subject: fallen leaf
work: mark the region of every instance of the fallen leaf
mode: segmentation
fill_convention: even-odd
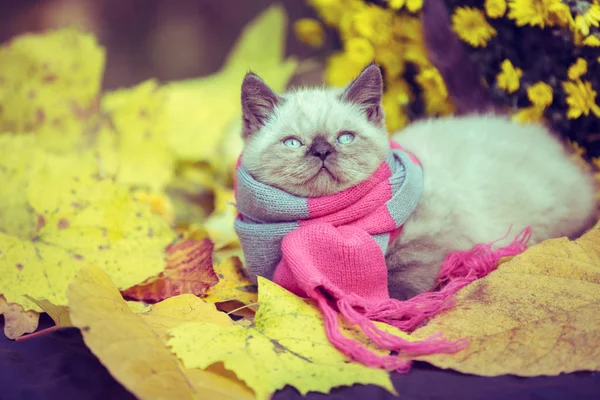
[[[40,309],[46,313],[51,317],[57,327],[69,327],[73,326],[72,321],[71,323],[68,307],[64,306],[57,306],[44,299],[42,300],[37,300],[30,297],[26,296],[28,298],[41,308]]]
[[[334,387],[359,383],[378,385],[395,394],[388,373],[382,370],[372,369],[349,360],[329,343],[320,312],[312,305],[266,279],[259,278],[259,308],[253,325],[249,328],[238,326],[224,326],[209,322],[186,323],[172,330],[168,344],[188,368],[205,368],[220,361],[255,391],[257,400],[269,399],[271,394],[287,385],[294,386],[303,395],[311,391],[327,393]]]
[[[225,65],[219,72],[204,78],[169,83],[163,89],[167,94],[168,111],[172,121],[176,121],[177,129],[171,133],[171,146],[178,159],[193,161],[205,161],[221,165],[224,155],[218,151],[221,141],[232,121],[241,117],[241,107],[239,97],[240,86],[244,75],[250,69],[263,77],[275,91],[281,91],[291,77],[296,66],[296,61],[290,58],[284,61],[284,53],[286,25],[286,13],[281,5],[273,5],[245,27],[237,42],[227,58]],[[237,135],[237,141],[242,139]]]
[[[2,114],[0,121],[0,131],[18,133],[42,130],[47,127],[57,133],[53,135],[54,147],[59,148],[76,130],[70,129],[88,108],[93,107],[100,89],[105,60],[105,53],[93,36],[68,27],[43,34],[28,34],[19,36],[8,42],[0,48],[0,107]]]
[[[600,230],[593,230],[573,242],[563,238],[548,240],[536,245],[502,265],[488,276],[471,284],[459,292],[457,304],[451,309],[433,318],[426,326],[415,331],[413,336],[424,338],[433,333],[440,332],[449,339],[467,338],[470,344],[467,348],[455,354],[432,355],[419,358],[441,368],[450,368],[461,372],[487,376],[510,374],[524,376],[555,375],[583,370],[600,370]]]
[[[220,249],[227,246],[240,247],[239,239],[233,227],[235,219],[237,216],[238,212],[235,206],[235,197],[232,189],[225,188],[218,185],[215,189],[215,206],[214,210],[204,222],[202,226],[206,231],[208,235],[213,242],[216,249]]]
[[[26,156],[31,148],[35,145],[35,137],[28,135],[22,135],[0,134],[0,180],[3,194],[0,198],[0,232],[26,239],[32,238],[36,232],[37,218],[34,210],[29,206],[27,198],[27,188],[30,171],[30,158]]]
[[[189,293],[197,296],[205,293],[208,289],[219,281],[212,267],[212,256],[213,244],[208,238],[199,241],[187,239],[167,247],[166,268],[158,278],[149,278],[149,282],[139,284],[122,292],[123,296],[127,298],[149,302],[157,302],[179,294]]]
[[[101,266],[122,289],[128,288],[162,272],[165,267],[164,250],[176,235],[162,218],[150,212],[148,205],[135,202],[127,190],[108,179],[103,179],[97,176],[97,160],[93,153],[65,155],[55,155],[39,150],[31,149],[21,155],[32,159],[31,174],[27,188],[28,203],[38,216],[39,228],[33,238],[27,240],[14,236],[0,233],[0,267],[3,272],[0,278],[0,292],[9,302],[20,304],[26,310],[39,311],[39,307],[23,296],[27,295],[38,300],[45,299],[56,306],[66,305],[66,288],[78,269],[83,265],[92,264]]]
[[[169,146],[169,129],[173,129],[169,122],[165,106],[165,94],[159,91],[157,81],[149,80],[132,88],[122,89],[107,93],[102,97],[102,108],[109,116],[114,132],[105,129],[104,134],[112,137],[112,141],[106,137],[104,144],[109,146],[109,151],[115,151],[115,161],[119,164],[113,168],[116,172],[116,181],[130,186],[146,187],[155,192],[161,191],[172,178],[174,173],[174,159]]]
[[[39,313],[32,311],[24,311],[20,305],[12,303],[8,303],[4,297],[5,296],[0,295],[0,315],[4,315],[4,332],[7,338],[11,339],[15,339],[27,333],[33,332],[37,329],[39,320]]]
[[[189,295],[179,296],[154,305],[151,310],[138,316],[133,312],[122,298],[117,288],[102,269],[95,267],[85,267],[80,270],[70,286],[68,294],[72,322],[82,330],[84,342],[107,368],[114,378],[140,399],[252,399],[252,393],[238,382],[213,372],[185,369],[175,355],[170,352],[163,341],[166,329],[185,321],[190,321],[199,316],[204,320],[209,320],[224,324],[223,314],[216,311],[213,306]]]
[[[236,300],[244,304],[252,304],[258,301],[256,284],[250,280],[249,276],[241,262],[237,257],[232,257],[214,265],[214,271],[217,275],[219,279],[218,283],[207,290],[207,292],[202,296],[204,300],[214,303]]]

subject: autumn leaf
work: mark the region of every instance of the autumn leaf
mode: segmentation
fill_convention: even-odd
[[[395,394],[388,374],[382,370],[372,369],[360,364],[352,362],[330,344],[326,336],[321,314],[315,307],[266,279],[259,278],[259,308],[253,325],[247,328],[236,325],[225,326],[209,322],[186,323],[172,330],[168,344],[188,368],[205,368],[220,361],[255,391],[257,400],[269,399],[271,394],[287,385],[295,386],[303,396],[310,391],[328,393],[333,387],[358,383],[378,385]]]
[[[215,188],[215,209],[201,225],[213,242],[216,249],[220,249],[227,246],[240,247],[239,239],[233,227],[235,219],[238,213],[237,209],[234,205],[235,201],[233,190],[222,187],[218,184]]]
[[[27,187],[29,178],[30,158],[26,156],[35,144],[35,138],[28,135],[22,135],[0,134],[0,180],[3,194],[0,198],[0,232],[26,239],[32,238],[35,234],[37,217],[34,210],[29,206],[27,198]]]
[[[34,311],[25,311],[20,305],[12,303],[8,303],[4,297],[5,296],[0,295],[0,315],[3,315],[4,319],[4,332],[7,338],[11,339],[15,339],[27,333],[33,332],[37,329],[39,320],[39,313]]]
[[[246,270],[238,257],[230,257],[213,266],[215,272],[219,278],[219,282],[215,285],[208,289],[206,293],[202,296],[204,300],[214,303],[230,301],[234,300],[246,304],[257,303],[257,285],[251,281]]]
[[[79,268],[89,263],[103,267],[120,288],[128,288],[162,272],[165,266],[163,255],[166,247],[174,238],[174,234],[163,219],[151,213],[147,204],[137,203],[124,187],[117,185],[109,179],[99,178],[97,160],[93,152],[68,155],[54,155],[34,148],[20,154],[31,161],[29,182],[26,188],[27,205],[33,209],[39,220],[38,229],[34,237],[26,239],[0,232],[0,268],[3,272],[0,281],[0,292],[9,302],[20,304],[26,310],[39,311],[39,307],[23,296],[27,295],[38,300],[45,299],[57,306],[66,305],[66,288]],[[9,197],[13,193],[2,193]]]
[[[157,302],[180,294],[189,293],[197,296],[203,294],[212,286],[216,284],[219,280],[212,267],[212,257],[213,243],[208,239],[198,240],[184,240],[167,247],[166,267],[158,279],[149,277],[149,283],[142,283],[122,292],[124,297],[149,302]]]
[[[73,325],[70,318],[69,311],[67,306],[57,306],[44,299],[38,300],[32,298],[28,296],[25,296],[36,304],[43,312],[47,313],[54,322],[56,326],[63,328],[68,327],[72,327]]]
[[[153,306],[151,310],[137,316],[122,298],[117,288],[102,269],[95,267],[81,268],[67,291],[73,324],[81,329],[84,341],[90,349],[108,369],[114,378],[138,398],[145,399],[252,399],[252,393],[244,386],[237,381],[213,372],[184,368],[178,359],[169,351],[164,342],[167,330],[183,322],[197,320],[209,320],[215,323],[227,325],[232,323],[225,315],[216,311],[213,305],[204,302],[192,295],[183,295],[171,298]]]
[[[82,33],[75,29],[65,28],[40,35],[26,34],[13,39],[0,48],[0,107],[2,114],[0,121],[0,132],[22,133],[35,131],[49,148],[60,152],[62,148],[71,148],[72,144],[79,139],[82,123],[90,109],[94,109],[100,88],[105,59],[105,52],[97,43],[93,35]]]
[[[470,344],[467,348],[455,354],[431,355],[420,358],[441,368],[451,368],[461,372],[487,376],[510,374],[522,376],[555,375],[583,370],[600,370],[600,230],[593,230],[573,242],[565,238],[551,239],[531,247],[524,253],[501,265],[497,270],[486,277],[471,284],[459,292],[456,306],[436,317],[424,327],[414,332],[414,336],[424,338],[433,333],[440,332],[449,339],[467,338]]]
[[[165,106],[165,95],[158,90],[158,83],[154,80],[148,80],[132,88],[122,89],[104,94],[102,101],[102,108],[109,116],[113,130],[104,130],[103,134],[108,137],[101,138],[102,143],[98,147],[109,146],[108,151],[114,151],[114,161],[117,165],[107,167],[116,171],[115,181],[131,186],[141,186],[146,187],[153,191],[161,191],[173,177],[174,171],[174,159],[169,146],[169,130],[174,128],[169,121]]]
[[[192,161],[205,161],[216,165],[223,164],[226,154],[219,151],[222,139],[235,119],[241,118],[241,107],[239,97],[240,86],[244,75],[249,69],[261,75],[275,91],[279,91],[283,89],[292,75],[297,62],[292,59],[284,60],[284,52],[286,25],[286,17],[284,9],[278,5],[270,7],[246,27],[228,57],[225,65],[220,71],[207,77],[170,83],[163,89],[167,94],[168,111],[172,121],[176,121],[177,129],[171,133],[171,146],[177,158]],[[228,141],[226,146],[241,146],[241,138],[238,131],[234,142]]]

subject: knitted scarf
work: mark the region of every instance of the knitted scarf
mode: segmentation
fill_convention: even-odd
[[[467,345],[465,341],[449,342],[437,335],[418,341],[409,341],[380,329],[373,321],[380,321],[409,332],[440,311],[452,306],[454,293],[469,283],[491,272],[501,257],[516,255],[525,249],[530,236],[530,228],[524,229],[510,245],[492,251],[492,243],[478,245],[469,251],[452,253],[445,259],[438,276],[439,290],[422,294],[403,302],[389,297],[385,255],[389,244],[401,232],[402,226],[418,205],[423,188],[423,171],[417,158],[392,141],[390,154],[369,179],[337,194],[315,198],[299,197],[256,181],[244,167],[242,158],[238,162],[235,182],[236,204],[239,213],[234,225],[244,252],[246,266],[251,274],[265,277],[296,294],[314,300],[323,314],[327,336],[334,346],[353,359],[369,366],[405,372],[410,368],[410,358],[426,354],[455,352]],[[375,354],[360,343],[343,335],[339,326],[339,313],[349,323],[358,326],[378,347],[399,353],[402,357]]]

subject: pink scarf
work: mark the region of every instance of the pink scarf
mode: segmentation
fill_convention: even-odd
[[[372,321],[384,322],[408,333],[437,313],[452,306],[455,293],[464,286],[492,271],[500,258],[518,254],[524,250],[532,232],[526,227],[509,246],[492,250],[493,243],[478,245],[466,252],[455,252],[447,256],[438,275],[439,290],[422,294],[403,302],[389,297],[385,255],[389,243],[400,233],[402,225],[410,216],[418,204],[423,183],[422,169],[418,160],[393,142],[393,151],[371,178],[356,186],[334,195],[309,199],[297,197],[254,180],[239,160],[236,176],[236,197],[239,213],[235,226],[244,251],[247,267],[252,274],[264,276],[296,294],[314,300],[324,316],[326,334],[333,345],[354,360],[369,366],[405,372],[410,369],[410,358],[427,354],[456,352],[466,345],[465,341],[449,342],[437,335],[418,341],[408,341],[379,329]],[[339,325],[339,314],[349,323],[357,326],[380,348],[397,352],[401,356],[377,355],[357,341],[342,335]]]

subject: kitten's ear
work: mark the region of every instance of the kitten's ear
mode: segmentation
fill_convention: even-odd
[[[264,81],[256,74],[249,72],[244,78],[241,89],[241,100],[243,116],[243,138],[246,139],[255,133],[261,128],[271,115],[277,105],[281,104],[283,99],[272,91]]]
[[[354,81],[350,83],[341,96],[341,100],[359,105],[364,109],[367,117],[372,122],[378,124],[382,123],[384,116],[383,110],[381,105],[381,101],[383,93],[383,80],[381,72],[379,68],[376,64],[372,63],[361,72],[361,73]]]

